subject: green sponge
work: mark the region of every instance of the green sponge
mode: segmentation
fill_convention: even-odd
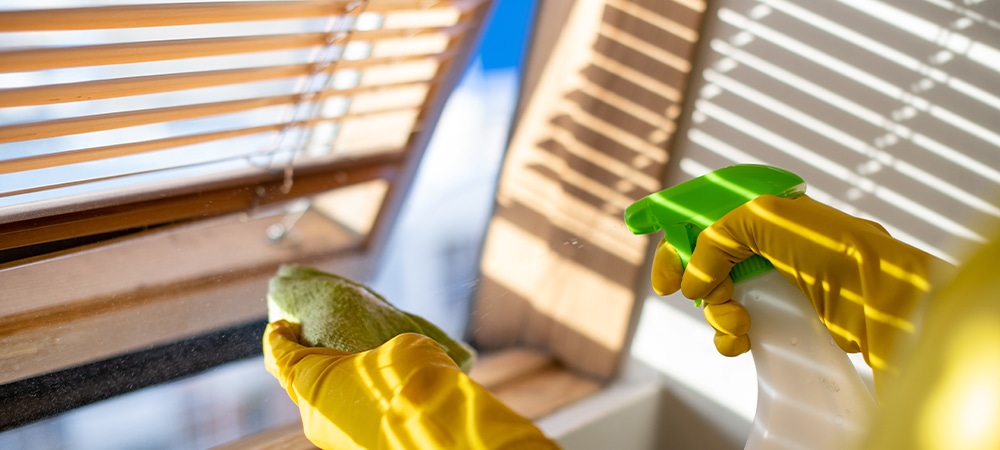
[[[336,275],[305,267],[287,265],[280,268],[277,275],[269,281],[268,306],[269,321],[284,320],[301,325],[301,338],[304,345],[326,347],[354,353],[372,349],[404,332],[416,332],[431,338],[440,344],[451,358],[467,373],[475,363],[475,351],[463,343],[454,340],[436,326],[421,317],[399,310],[381,296],[364,285]]]

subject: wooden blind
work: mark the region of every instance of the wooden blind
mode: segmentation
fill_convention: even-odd
[[[35,9],[27,3],[0,13],[0,226],[0,251],[59,240],[239,211],[351,183],[380,178],[390,180],[408,157],[419,132],[434,125],[427,106],[447,91],[439,89],[467,41],[484,0],[427,1],[423,0],[307,0],[301,1],[160,2],[153,4]]]

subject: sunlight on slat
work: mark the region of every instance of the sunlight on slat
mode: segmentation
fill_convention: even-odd
[[[666,162],[667,156],[662,147],[649,142],[645,137],[638,137],[599,118],[573,104],[567,104],[564,108],[566,112],[576,121],[592,130],[619,141],[623,145],[627,146],[636,152],[657,162],[661,163]]]
[[[618,176],[622,179],[643,189],[651,192],[657,190],[659,186],[659,181],[648,175],[643,173],[632,165],[607,155],[579,140],[569,131],[557,129],[552,131],[554,139],[558,142],[570,153],[576,156],[589,161]]]
[[[699,0],[672,0],[676,3],[684,6],[694,11],[701,12],[705,11],[706,7],[706,2]]]
[[[953,126],[978,137],[1000,148],[1000,136],[982,127],[955,113],[933,104],[925,99],[905,91],[903,88],[839,59],[825,53],[763,25],[751,22],[749,19],[730,10],[722,9],[719,13],[721,19],[800,55],[805,59],[813,61],[869,87],[889,97],[915,108],[919,111],[929,111],[932,115]]]
[[[970,99],[980,101],[1000,110],[1000,99],[995,94],[979,88],[951,74],[923,62],[919,59],[906,54],[876,39],[871,38],[840,24],[797,6],[786,0],[760,0],[764,3],[828,33],[833,37],[840,38],[853,44],[859,48],[872,52],[889,61],[919,73],[938,83],[943,83],[964,94]]]
[[[628,33],[627,31],[619,29],[606,23],[601,25],[600,30],[601,35],[618,42],[635,50],[659,62],[669,66],[681,72],[686,73],[690,71],[690,62],[686,59],[664,50],[660,47],[654,44],[645,41]]]
[[[634,100],[619,95],[597,84],[589,82],[585,82],[581,87],[582,91],[627,113],[661,131],[667,133],[671,133],[675,131],[675,124],[667,111],[652,111],[641,105]]]
[[[866,156],[882,165],[890,166],[898,171],[907,175],[916,182],[928,185],[951,197],[987,214],[1000,217],[1000,209],[979,197],[910,164],[903,160],[897,159],[886,152],[866,143],[845,131],[838,129],[803,112],[730,78],[711,70],[706,70],[704,75],[706,80],[764,107],[784,117],[794,121],[855,152]]]
[[[712,49],[758,70],[803,92],[881,128],[885,128],[901,138],[911,140],[919,146],[935,154],[939,155],[968,170],[1000,184],[1000,171],[972,158],[957,150],[897,123],[884,116],[818,84],[798,76],[791,72],[721,41],[712,40]]]
[[[977,242],[985,242],[984,237],[966,226],[927,208],[919,207],[918,203],[885,187],[875,184],[871,179],[858,175],[848,168],[828,158],[795,143],[780,135],[753,122],[706,101],[697,101],[696,106],[697,110],[746,133],[747,135],[766,143],[792,157],[806,162],[841,180],[884,199],[890,200],[890,204],[906,212],[943,230]]]
[[[838,1],[884,22],[928,41],[933,42],[950,51],[963,55],[989,69],[1000,72],[1000,51],[994,47],[971,39],[966,36],[948,30],[932,22],[892,6],[876,0],[838,0]]]
[[[638,4],[633,2],[622,0],[608,0],[608,4],[625,12],[633,16],[643,19],[651,24],[672,34],[693,43],[697,41],[698,35],[697,31],[689,27],[649,10]]]
[[[676,102],[680,100],[682,96],[678,89],[652,77],[633,67],[630,67],[604,55],[599,54],[595,54],[592,61],[595,66],[600,67],[616,75],[648,89],[660,95],[669,100]]]
[[[542,153],[538,154],[538,163],[548,169],[559,173],[561,182],[578,189],[604,201],[606,205],[617,210],[623,210],[635,200],[633,198],[616,191],[613,186],[609,186],[573,169],[566,160],[556,155]]]

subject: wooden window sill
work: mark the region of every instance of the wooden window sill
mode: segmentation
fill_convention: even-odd
[[[282,221],[282,216],[273,214],[253,219],[231,216],[165,230],[153,231],[43,261],[0,269],[0,285],[4,285],[0,314],[0,385],[217,330],[266,318],[265,296],[268,280],[282,263],[302,263],[354,277],[364,276],[371,262],[362,250],[363,238],[313,210],[307,210],[284,239],[276,242],[267,239],[267,228]]]

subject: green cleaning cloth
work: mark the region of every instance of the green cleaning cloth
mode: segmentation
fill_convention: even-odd
[[[314,269],[291,265],[280,267],[277,275],[271,279],[267,298],[269,322],[283,319],[301,325],[301,337],[303,345],[327,347],[353,353],[370,350],[405,332],[417,332],[437,341],[466,374],[475,363],[475,351],[464,343],[454,340],[436,326],[421,317],[399,310],[380,295],[364,285],[339,276]]]

